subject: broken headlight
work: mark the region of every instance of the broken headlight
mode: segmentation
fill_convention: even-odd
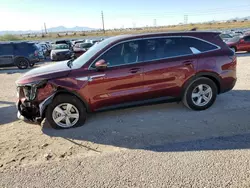
[[[40,82],[35,82],[27,84],[22,86],[18,86],[18,91],[19,93],[21,89],[22,89],[24,96],[26,99],[26,100],[30,101],[35,99],[37,94],[37,89],[40,88],[44,87],[46,83],[46,81],[38,81]]]

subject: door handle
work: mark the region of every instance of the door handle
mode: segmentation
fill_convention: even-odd
[[[140,71],[142,69],[138,68],[133,68],[128,71],[131,73],[136,73]]]

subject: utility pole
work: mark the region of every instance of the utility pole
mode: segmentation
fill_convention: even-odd
[[[154,27],[158,26],[157,25],[157,20],[155,19],[154,18],[153,23]]]
[[[185,25],[188,24],[188,15],[184,15],[184,23]]]
[[[46,35],[47,33],[46,22],[45,24],[44,22],[44,29]]]
[[[104,15],[102,10],[101,14],[102,20],[103,29],[103,33],[105,33],[104,18]]]

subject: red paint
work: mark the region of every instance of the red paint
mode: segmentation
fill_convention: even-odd
[[[232,52],[219,37],[219,33],[185,32],[183,33],[167,33],[147,34],[116,37],[111,41],[109,45],[99,51],[84,65],[78,69],[70,69],[61,65],[61,72],[56,72],[56,67],[52,67],[53,71],[45,75],[41,75],[37,77],[33,74],[29,76],[27,75],[17,82],[24,83],[43,79],[47,79],[49,83],[46,87],[38,90],[38,99],[41,100],[47,97],[52,91],[50,84],[70,91],[75,93],[88,103],[90,110],[94,111],[100,108],[122,103],[168,96],[180,98],[182,97],[183,88],[188,81],[196,76],[204,76],[211,75],[217,78],[220,82],[221,91],[226,91],[231,89],[236,80],[236,58]],[[153,37],[172,36],[193,36],[214,43],[222,48],[219,50],[213,51],[202,54],[196,54],[183,57],[178,57],[148,62],[141,61],[140,63],[107,68],[103,70],[89,69],[88,68],[98,56],[112,46],[120,42],[133,39],[137,39]]]
[[[246,35],[244,35],[243,38],[238,40],[239,41],[233,42],[227,42],[227,44],[231,49],[232,47],[236,49],[236,51],[250,51],[250,35],[248,34]]]

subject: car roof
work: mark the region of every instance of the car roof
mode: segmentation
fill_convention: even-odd
[[[0,42],[0,44],[36,44],[33,42],[28,42],[30,41],[26,42],[20,42],[12,41],[9,41],[5,42]]]
[[[221,32],[207,31],[184,31],[180,32],[162,32],[150,33],[134,34],[118,35],[119,36],[109,37],[109,38],[112,42],[125,40],[134,39],[142,38],[155,37],[173,36],[183,36],[181,35],[188,36],[194,36],[207,35],[216,36],[220,34],[221,34]]]

